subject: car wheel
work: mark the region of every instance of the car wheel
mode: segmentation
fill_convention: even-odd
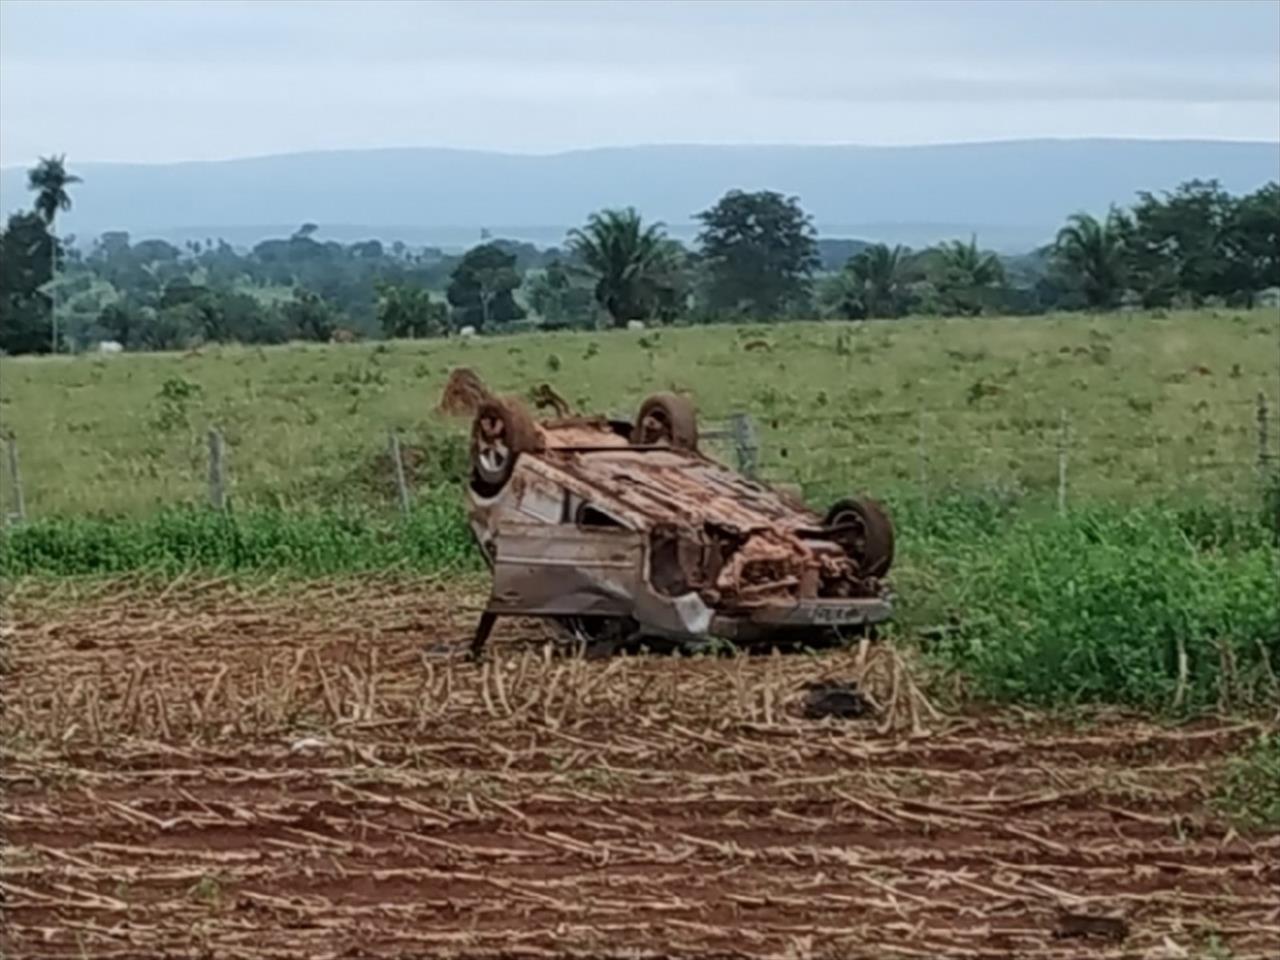
[[[631,436],[631,443],[639,445],[667,445],[676,449],[693,451],[697,449],[698,436],[696,410],[692,402],[687,398],[671,393],[660,393],[648,397],[640,407]]]
[[[505,485],[514,471],[516,460],[520,453],[538,449],[538,435],[537,425],[522,411],[503,403],[488,401],[480,404],[473,422],[471,444],[472,487],[483,496],[493,496]]]
[[[894,528],[885,509],[875,499],[854,497],[840,500],[829,509],[824,524],[831,532],[831,539],[841,545],[848,556],[857,563],[860,573],[865,576],[883,577],[891,567],[894,557]]]

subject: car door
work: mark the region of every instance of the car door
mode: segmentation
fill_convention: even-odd
[[[489,611],[504,614],[606,616],[622,616],[631,614],[637,593],[643,588],[644,539],[641,533],[618,526],[584,526],[576,524],[505,523],[494,539],[494,576]]]

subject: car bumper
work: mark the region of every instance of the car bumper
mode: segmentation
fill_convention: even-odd
[[[711,634],[732,638],[747,633],[757,633],[762,629],[787,629],[805,627],[854,627],[884,622],[892,618],[892,603],[890,598],[834,599],[803,600],[784,604],[772,603],[726,612],[717,612],[712,622]]]

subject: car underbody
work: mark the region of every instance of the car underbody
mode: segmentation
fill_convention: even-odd
[[[518,400],[495,398],[469,370],[451,375],[441,407],[453,413],[472,413],[471,473],[467,494],[470,526],[493,574],[492,591],[473,646],[479,653],[497,616],[549,617],[572,639],[588,645],[667,641],[677,643],[722,638],[740,643],[813,642],[884,621],[891,616],[891,594],[883,578],[893,560],[893,527],[880,505],[866,498],[841,500],[822,516],[787,494],[752,480],[709,458],[698,449],[696,419],[690,401],[673,394],[657,394],[644,402],[634,422],[573,415],[548,386],[536,392],[557,409],[554,418],[535,420]]]

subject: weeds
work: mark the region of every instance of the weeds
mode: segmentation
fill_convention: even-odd
[[[1224,778],[1215,797],[1215,804],[1229,819],[1246,828],[1280,828],[1280,734],[1272,733],[1260,737],[1248,748],[1230,760],[1227,765]]]
[[[118,574],[136,571],[170,574],[193,569],[223,572],[244,571],[280,571],[302,576],[395,569],[429,572],[475,569],[478,560],[457,497],[440,494],[420,498],[414,512],[402,521],[365,511],[326,511],[304,512],[262,509],[224,515],[197,508],[173,508],[144,519],[110,518],[63,518],[37,521],[8,531],[0,537],[0,574],[7,578],[31,575],[57,576]]]
[[[200,397],[202,391],[199,385],[180,376],[173,376],[166,379],[161,385],[156,397],[157,411],[152,420],[152,425],[156,431],[165,432],[189,425],[188,414],[188,404]]]
[[[955,494],[927,505],[908,500],[892,504],[902,539],[902,559],[893,576],[898,595],[897,629],[906,639],[924,635],[931,659],[982,699],[1052,705],[1115,703],[1182,713],[1208,708],[1249,709],[1280,697],[1275,671],[1280,665],[1280,555],[1254,514],[1197,509],[1095,507],[1062,517],[1031,512],[995,491],[983,496]],[[403,520],[368,510],[299,511],[256,509],[224,515],[193,508],[168,510],[145,519],[64,518],[13,528],[0,539],[0,573],[8,577],[186,571],[277,571],[304,577],[387,570],[437,573],[480,569],[457,489],[442,488],[419,497],[413,514]]]
[[[1185,711],[1209,707],[1244,708],[1272,702],[1277,694],[1274,667],[1280,660],[1280,559],[1258,524],[1243,514],[1208,523],[1206,513],[1181,514],[1173,510],[1094,508],[1063,517],[1010,516],[1000,506],[976,501],[971,512],[958,509],[954,499],[940,518],[923,524],[924,543],[916,547],[908,573],[923,600],[914,613],[915,622],[940,619],[952,627],[931,650],[942,663],[964,675],[978,694],[989,699],[1045,704],[1122,703],[1152,709]]]

